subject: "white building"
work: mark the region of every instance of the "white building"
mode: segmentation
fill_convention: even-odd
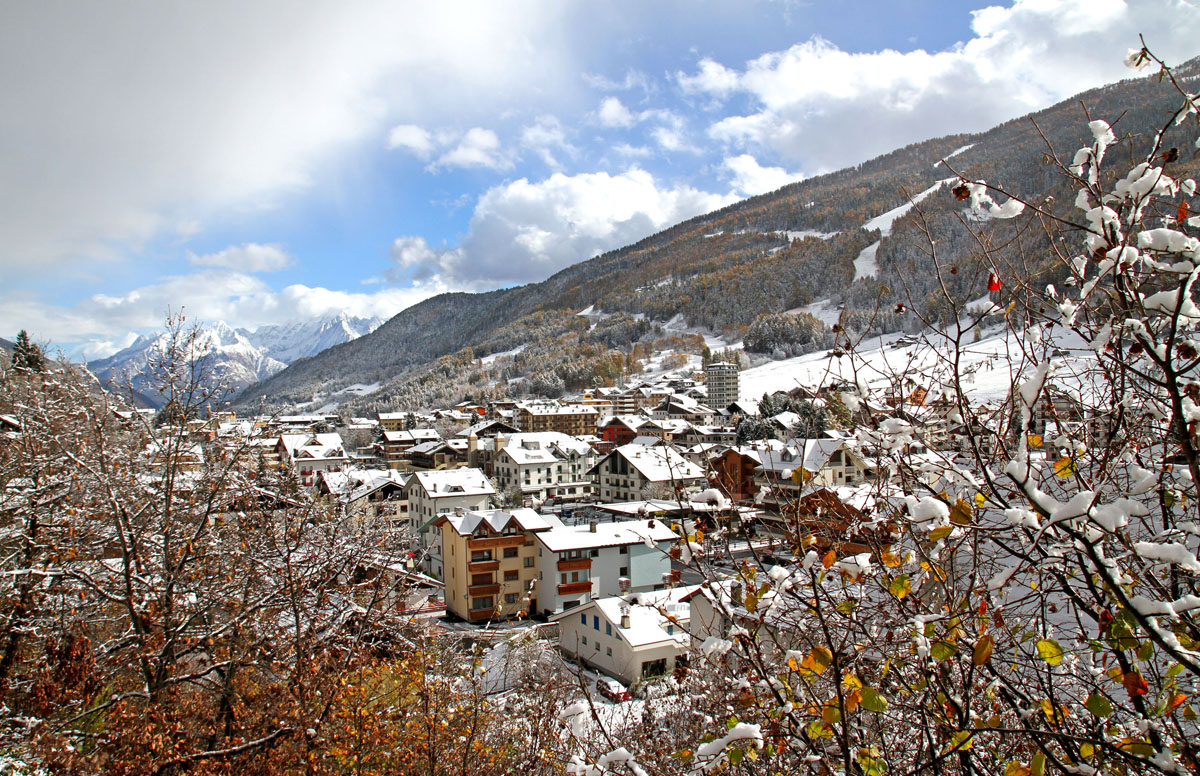
[[[737,364],[722,362],[709,363],[705,368],[708,402],[709,406],[719,409],[724,409],[734,402],[738,401],[740,392],[740,370]]]
[[[571,436],[558,432],[517,433],[506,439],[502,436],[495,437],[492,469],[497,486],[502,493],[516,487],[527,498],[545,501],[548,497],[581,501],[591,494],[591,480],[587,473],[595,463],[595,454],[590,445]]]
[[[347,461],[342,438],[338,433],[304,433],[300,434],[282,434],[279,438],[276,448],[282,462],[297,473],[302,484],[307,487],[315,483],[316,475],[321,472],[338,472],[345,468]]]
[[[559,623],[559,644],[562,651],[627,684],[667,673],[685,662],[690,641],[688,636],[689,606],[683,599],[695,590],[695,586],[654,592],[596,599],[550,618]]]
[[[438,579],[443,579],[441,532],[432,525],[439,515],[450,512],[487,509],[496,491],[481,470],[470,468],[455,469],[414,472],[407,482],[405,488],[408,504],[409,524],[417,544],[414,548],[423,555],[426,572]]]
[[[629,591],[638,592],[662,589],[671,570],[670,547],[679,537],[662,521],[651,519],[596,523],[583,526],[562,526],[536,534],[537,548],[538,611],[552,613],[575,607],[597,596],[612,596],[623,592],[620,579],[629,579]]]
[[[595,482],[593,492],[599,501],[605,502],[642,500],[648,497],[667,498],[680,495],[703,486],[706,482],[704,470],[669,446],[649,446],[631,443],[618,447],[598,462],[591,471]]]

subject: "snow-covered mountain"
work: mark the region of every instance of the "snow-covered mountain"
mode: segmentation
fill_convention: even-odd
[[[336,316],[261,327],[255,331],[234,328],[220,321],[203,326],[196,344],[198,354],[204,354],[211,377],[228,388],[230,397],[252,384],[269,377],[298,359],[314,355],[331,346],[352,340],[377,328],[381,322],[378,318],[358,318],[340,314]],[[128,379],[131,383],[135,399],[152,406],[159,406],[162,402],[144,375],[147,366],[155,355],[163,352],[168,342],[168,333],[143,335],[126,348],[109,357],[90,362],[87,367],[105,383],[120,386]]]
[[[343,313],[333,317],[294,322],[286,324],[263,326],[246,335],[252,343],[261,348],[273,359],[289,364],[301,358],[314,355],[334,345],[350,341],[371,332],[383,323],[380,319],[351,317]]]

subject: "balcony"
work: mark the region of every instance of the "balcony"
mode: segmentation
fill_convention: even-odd
[[[583,570],[591,568],[591,558],[567,560],[558,560],[557,565],[558,571],[564,571]]]
[[[497,560],[484,560],[482,561],[475,561],[468,563],[468,572],[474,574],[474,573],[493,572],[498,570],[501,563]]]
[[[525,538],[522,534],[516,535],[467,540],[468,550],[479,550],[520,546],[524,544]]]
[[[586,593],[590,593],[592,589],[591,580],[564,584],[557,585],[557,591],[559,595],[569,595]]]
[[[498,595],[501,589],[501,585],[492,583],[494,584],[477,585],[468,587],[467,591],[470,597],[475,598],[475,597],[492,596]]]

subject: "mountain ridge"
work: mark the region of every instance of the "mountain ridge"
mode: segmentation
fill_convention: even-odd
[[[1090,137],[1083,102],[1095,117],[1122,118],[1113,129],[1134,132],[1136,144],[1159,127],[1179,96],[1152,78],[1131,79],[1089,90],[1057,104],[978,133],[957,133],[910,144],[852,167],[809,178],[687,220],[628,245],[573,264],[540,282],[476,294],[452,293],[430,298],[399,313],[369,335],[302,360],[242,392],[235,403],[245,406],[263,401],[280,407],[335,393],[349,384],[384,384],[379,391],[350,403],[352,408],[393,407],[418,409],[410,404],[454,390],[482,395],[489,385],[501,390],[514,373],[480,369],[478,357],[531,345],[509,361],[530,386],[577,388],[602,377],[599,362],[608,357],[598,343],[629,353],[639,343],[667,336],[654,326],[681,314],[689,325],[740,338],[760,315],[775,315],[825,299],[834,299],[854,325],[894,331],[913,325],[912,317],[890,309],[916,295],[924,313],[942,315],[934,303],[921,299],[922,238],[912,226],[918,215],[945,235],[938,246],[944,260],[958,262],[966,271],[950,279],[952,290],[973,293],[982,265],[952,197],[931,197],[918,212],[902,214],[888,234],[864,228],[872,220],[956,172],[1041,197],[1062,185],[1053,165],[1046,164],[1047,140],[1058,155],[1069,155]],[[573,315],[588,306],[613,318],[603,339]],[[855,259],[876,243],[875,277],[856,277]],[[1176,68],[1180,77],[1193,78],[1198,59]],[[787,232],[820,232],[829,236],[789,239]],[[650,321],[650,329],[630,322],[638,318]]]

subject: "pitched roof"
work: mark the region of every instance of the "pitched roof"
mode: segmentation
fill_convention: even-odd
[[[538,532],[546,532],[562,525],[558,518],[550,515],[541,515],[530,508],[517,508],[509,511],[501,510],[477,510],[467,511],[462,514],[443,514],[436,522],[446,521],[460,536],[472,536],[481,525],[486,525],[493,533],[500,533],[511,526],[523,531]]]
[[[645,543],[656,544],[663,541],[671,541],[678,539],[678,535],[662,522],[657,520],[631,520],[625,521],[595,523],[595,532],[588,526],[562,526],[539,535],[538,539],[549,550],[554,552]]]
[[[431,498],[449,497],[453,496],[492,495],[496,492],[483,472],[475,468],[452,469],[416,472],[410,482],[414,482]]]

